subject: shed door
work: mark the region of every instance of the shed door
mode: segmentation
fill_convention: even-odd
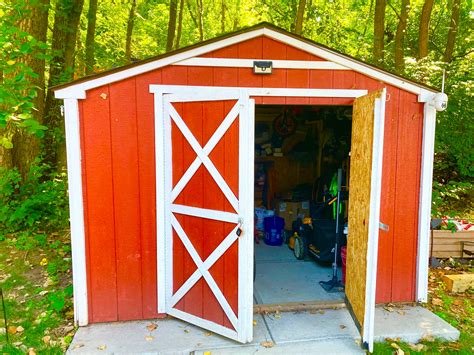
[[[351,152],[350,181],[350,188],[347,254],[346,269],[346,302],[361,333],[364,345],[372,352],[374,334],[375,291],[376,281],[380,207],[382,168],[385,102],[386,94],[384,89],[356,99],[353,106]]]
[[[164,86],[164,91],[157,99],[158,113],[164,121],[163,140],[164,161],[163,170],[165,200],[162,207],[163,222],[158,215],[158,231],[161,225],[164,241],[165,264],[159,263],[159,308],[170,315],[222,335],[244,343],[252,340],[253,291],[253,160],[254,134],[253,123],[254,101],[250,100],[246,91],[237,89],[219,90],[202,87],[173,87],[167,90]],[[160,294],[164,287],[164,303]],[[164,266],[164,273],[160,271],[160,265]]]

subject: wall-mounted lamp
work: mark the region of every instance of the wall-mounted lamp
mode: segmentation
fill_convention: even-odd
[[[253,64],[253,73],[256,74],[272,74],[272,61],[254,61]]]

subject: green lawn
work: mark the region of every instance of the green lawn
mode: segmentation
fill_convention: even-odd
[[[26,235],[13,239],[6,239],[0,242],[0,286],[3,292],[5,309],[8,325],[8,341],[4,326],[4,311],[0,303],[0,353],[59,354],[64,353],[74,334],[72,300],[70,249],[68,236],[53,235],[48,238],[36,238],[34,243]]]

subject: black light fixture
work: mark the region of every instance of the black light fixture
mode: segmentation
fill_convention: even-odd
[[[272,74],[272,61],[254,61],[253,64],[253,73],[256,74]]]

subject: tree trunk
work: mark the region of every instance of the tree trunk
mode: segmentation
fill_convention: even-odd
[[[434,2],[434,0],[425,0],[422,10],[419,27],[419,49],[418,58],[421,59],[427,56],[428,54],[429,29],[430,20]]]
[[[384,56],[384,38],[385,18],[386,0],[376,0],[375,4],[374,25],[374,39],[373,54],[374,60],[378,63],[383,62]]]
[[[203,0],[197,0],[197,18],[198,26],[200,41],[203,41],[204,37],[203,22],[203,15],[204,9],[203,4]]]
[[[295,33],[299,35],[302,33],[302,29],[304,16],[306,3],[306,0],[299,0],[296,16],[295,27]]]
[[[221,0],[221,33],[225,33],[225,25],[226,9],[225,0]]]
[[[240,24],[240,10],[241,0],[237,0],[236,5],[234,17],[233,26],[233,31],[235,31],[239,28]]]
[[[95,35],[96,22],[97,8],[97,0],[89,0],[89,7],[87,16],[88,20],[86,40],[85,51],[85,60],[86,69],[85,71],[87,75],[93,73],[95,61],[94,57]]]
[[[404,66],[404,40],[406,33],[408,18],[410,7],[410,0],[402,0],[401,6],[401,10],[399,18],[399,22],[397,28],[395,36],[395,50],[394,48],[395,66],[396,70],[399,71],[403,70]]]
[[[177,8],[177,0],[170,0],[169,18],[168,25],[167,41],[166,46],[166,51],[170,51],[173,47],[174,40],[176,28]]]
[[[48,83],[48,88],[74,79],[74,61],[76,40],[79,22],[84,2],[84,0],[58,0],[56,4],[51,48],[53,53],[50,63],[50,75]],[[44,123],[48,128],[45,135],[44,144],[45,160],[53,167],[61,168],[65,166],[65,156],[64,125],[60,110],[60,102],[54,98],[54,93],[48,89],[45,106],[45,119]]]
[[[180,0],[179,10],[178,21],[177,31],[176,38],[175,49],[177,49],[180,47],[180,43],[182,31],[182,25],[184,6],[184,0]]]
[[[460,7],[460,0],[453,0],[452,11],[451,21],[450,22],[450,26],[448,34],[446,47],[443,59],[444,62],[451,62],[453,55],[456,41],[456,37],[459,23]]]
[[[134,25],[135,14],[136,10],[136,0],[132,0],[128,19],[127,24],[126,38],[125,49],[125,59],[128,64],[131,60],[131,44]]]
[[[10,152],[10,157],[7,158],[10,162],[12,166],[17,167],[24,178],[27,174],[31,165],[39,155],[40,151],[40,140],[35,136],[28,133],[23,129],[16,129],[13,134],[12,139],[13,147]],[[45,50],[36,48],[34,52],[25,56],[21,61],[35,73],[34,77],[28,76],[27,79],[35,88],[37,95],[32,101],[34,108],[32,112],[33,119],[41,123],[43,122],[45,93],[45,60],[44,58]],[[32,5],[26,5],[26,12],[22,19],[17,23],[20,30],[27,33],[40,42],[45,43],[47,39],[48,17],[50,2],[49,0],[40,0]]]

